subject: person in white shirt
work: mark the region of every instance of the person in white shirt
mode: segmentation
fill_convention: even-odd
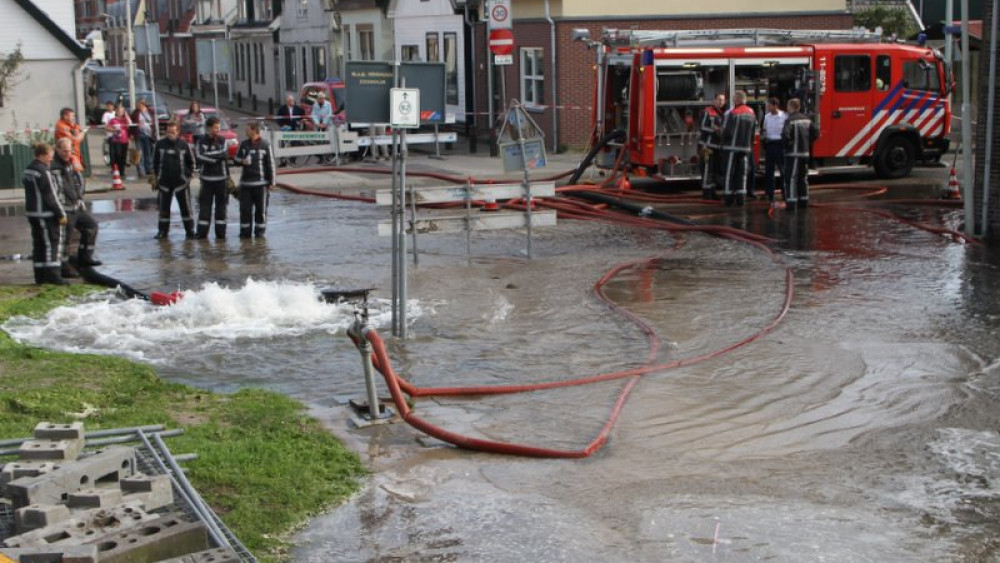
[[[774,202],[775,184],[774,178],[776,169],[780,172],[783,183],[784,177],[783,163],[784,151],[781,137],[787,114],[779,108],[779,99],[773,97],[768,99],[762,129],[763,136],[762,141],[765,154],[764,189],[769,201]]]

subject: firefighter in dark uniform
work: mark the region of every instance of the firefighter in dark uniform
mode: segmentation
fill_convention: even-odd
[[[67,263],[68,249],[72,231],[76,229],[80,235],[77,253],[77,265],[84,267],[98,266],[103,263],[93,257],[99,229],[98,223],[87,210],[84,201],[85,186],[82,170],[73,151],[72,142],[65,138],[56,142],[56,153],[50,167],[52,175],[59,185],[59,194],[60,202],[67,215],[68,220],[63,241],[61,273],[63,278],[79,276]]]
[[[807,207],[809,199],[807,179],[811,145],[819,135],[819,129],[812,119],[800,111],[801,103],[799,99],[793,98],[788,101],[787,106],[789,114],[782,131],[782,140],[784,144],[785,166],[783,193],[787,208]]]
[[[247,139],[241,142],[234,162],[242,167],[239,186],[240,220],[240,238],[248,238],[252,235],[260,238],[265,235],[269,192],[274,186],[274,167],[273,153],[267,140],[261,138],[258,122],[249,122],[246,127]]]
[[[227,209],[228,195],[227,186],[229,179],[228,155],[225,139],[220,135],[221,123],[218,117],[209,117],[206,121],[206,134],[195,140],[195,157],[199,167],[201,186],[198,196],[199,212],[196,239],[206,239],[210,230],[213,202],[215,207],[214,226],[216,239],[225,239],[227,223]]]
[[[189,184],[194,170],[194,158],[190,146],[183,140],[179,138],[179,124],[172,121],[166,125],[166,136],[157,141],[154,147],[153,164],[153,174],[149,182],[158,195],[159,215],[157,239],[164,239],[168,237],[170,226],[170,210],[172,201],[176,196],[187,238],[195,238],[194,221],[191,211]]]
[[[724,92],[715,95],[712,105],[706,107],[702,114],[700,125],[699,144],[699,153],[701,157],[702,189],[702,199],[714,199],[721,166],[720,135],[723,122],[726,100]]]
[[[30,225],[32,238],[34,278],[36,284],[51,284],[64,285],[68,283],[62,278],[60,274],[62,242],[68,220],[65,212],[58,199],[58,181],[54,179],[49,169],[53,158],[53,148],[46,143],[39,143],[33,149],[34,159],[23,172],[22,181],[25,192],[25,212]]]
[[[722,133],[722,146],[724,159],[724,201],[726,206],[736,205],[743,206],[746,201],[748,176],[752,172],[751,161],[754,137],[757,125],[756,113],[746,103],[746,92],[738,91],[733,95],[734,107],[725,114]]]

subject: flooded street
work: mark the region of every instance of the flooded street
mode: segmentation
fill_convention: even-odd
[[[769,215],[761,203],[749,209],[683,208],[703,222],[730,225],[774,238],[773,255],[745,243],[698,233],[679,234],[572,220],[534,231],[533,260],[524,258],[524,231],[491,231],[473,234],[470,257],[464,234],[422,235],[418,240],[420,264],[409,271],[410,339],[404,344],[389,339],[390,240],[376,236],[376,223],[389,213],[369,204],[274,192],[266,240],[185,241],[177,220],[169,243],[154,242],[155,206],[144,200],[95,202],[102,271],[143,290],[189,291],[177,306],[163,309],[103,296],[55,311],[43,321],[13,321],[4,328],[17,337],[46,347],[122,355],[153,363],[165,378],[219,391],[259,385],[303,400],[364,458],[374,474],[356,499],[313,520],[298,536],[294,561],[917,561],[999,561],[1000,550],[1000,254],[979,245],[965,244],[864,210],[889,210],[911,221],[958,229],[961,209],[865,203],[848,191],[817,189],[810,209]],[[364,395],[359,356],[343,332],[353,318],[351,305],[325,305],[313,299],[319,288],[375,287],[374,321],[388,342],[395,371],[421,387],[520,384],[563,380],[727,352],[641,377],[605,445],[591,457],[577,460],[532,459],[459,450],[421,435],[403,423],[351,430],[338,398]],[[509,395],[416,400],[415,412],[444,429],[478,438],[568,450],[584,449],[606,422],[625,380]],[[595,298],[593,286],[611,267],[635,262],[603,288],[609,298],[653,327],[660,346],[649,360],[650,341],[639,327]],[[789,268],[793,292],[789,311],[773,331],[753,339],[782,312]],[[910,197],[906,185],[884,197]]]

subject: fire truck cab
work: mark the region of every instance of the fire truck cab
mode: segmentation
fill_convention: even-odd
[[[608,29],[596,45],[598,54],[593,143],[617,129],[627,133],[622,141],[609,143],[596,159],[599,166],[623,165],[639,173],[672,180],[699,177],[699,119],[717,94],[725,94],[728,108],[735,91],[743,89],[760,122],[767,98],[776,97],[783,108],[790,98],[800,98],[805,113],[815,119],[821,133],[813,146],[811,166],[821,172],[851,166],[872,166],[880,177],[891,178],[907,176],[916,162],[937,159],[948,150],[951,115],[949,98],[951,77],[940,53],[926,47],[880,42],[881,31],[732,30],[654,31]]]

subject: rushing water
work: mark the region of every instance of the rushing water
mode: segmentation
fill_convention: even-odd
[[[351,431],[333,397],[364,394],[358,356],[342,333],[353,317],[352,306],[323,304],[314,297],[323,286],[375,287],[374,324],[388,325],[388,240],[376,237],[374,225],[385,213],[372,206],[281,194],[274,199],[267,240],[156,243],[151,211],[101,210],[104,271],[145,289],[185,289],[185,299],[166,309],[103,295],[55,311],[41,321],[13,320],[5,328],[18,338],[49,347],[124,355],[153,363],[168,378],[222,391],[257,384],[306,400],[348,442],[362,451],[376,473],[360,497],[313,522],[301,535],[296,561],[707,561],[884,561],[997,560],[1000,513],[1000,338],[1000,259],[986,248],[964,244],[859,210],[818,207],[770,216],[762,209],[703,212],[700,219],[744,228],[776,238],[773,256],[743,243],[697,234],[679,236],[592,223],[568,222],[535,232],[533,261],[523,258],[524,232],[478,233],[467,256],[464,235],[425,235],[418,240],[420,264],[410,273],[410,341],[389,343],[395,369],[420,386],[506,384],[567,379],[636,367],[646,362],[649,343],[642,331],[594,297],[592,286],[614,264],[657,258],[617,276],[604,288],[610,299],[649,322],[661,342],[655,362],[697,357],[752,338],[780,313],[788,268],[794,276],[791,310],[773,332],[709,360],[646,375],[633,393],[606,446],[590,458],[570,461],[515,458],[418,444],[405,423]],[[419,400],[416,412],[448,430],[481,438],[569,449],[584,447],[604,424],[623,382],[614,382],[512,395]],[[897,207],[906,218],[955,227],[955,211]]]

